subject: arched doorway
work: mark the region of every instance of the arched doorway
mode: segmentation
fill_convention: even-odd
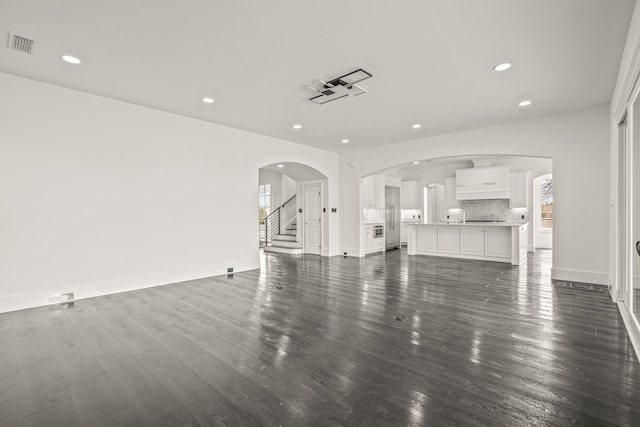
[[[326,176],[314,168],[303,164],[292,162],[282,162],[268,165],[259,169],[258,200],[259,245],[267,252],[323,255],[328,225],[323,219],[326,212],[326,196],[328,180]]]

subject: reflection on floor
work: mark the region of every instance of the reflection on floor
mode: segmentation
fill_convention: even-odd
[[[128,425],[443,425],[640,425],[640,370],[616,308],[603,288],[586,290],[552,285],[549,275],[551,251],[538,251],[525,266],[407,255],[404,249],[362,258],[299,256],[262,254],[262,269],[80,301],[67,309],[39,308],[0,315],[0,415],[3,425],[102,425],[108,423]]]

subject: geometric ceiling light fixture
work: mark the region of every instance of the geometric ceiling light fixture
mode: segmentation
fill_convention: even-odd
[[[321,80],[309,86],[310,90],[320,93],[309,100],[320,105],[349,96],[357,96],[368,92],[356,84],[373,76],[361,68],[354,71],[328,81]]]

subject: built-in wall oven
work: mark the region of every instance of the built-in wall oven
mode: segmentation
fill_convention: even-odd
[[[376,238],[380,238],[384,237],[384,227],[381,223],[380,225],[374,225],[373,228],[373,237]]]

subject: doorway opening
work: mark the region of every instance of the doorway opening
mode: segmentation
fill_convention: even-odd
[[[258,196],[258,232],[259,245],[264,251],[293,254],[305,254],[324,255],[323,242],[327,240],[328,230],[324,224],[326,190],[328,181],[325,175],[313,168],[299,163],[283,162],[268,165],[259,169]]]
[[[534,193],[533,208],[534,225],[535,238],[534,236],[535,248],[552,249],[553,223],[553,179],[552,174],[545,174],[538,177],[533,181]]]

